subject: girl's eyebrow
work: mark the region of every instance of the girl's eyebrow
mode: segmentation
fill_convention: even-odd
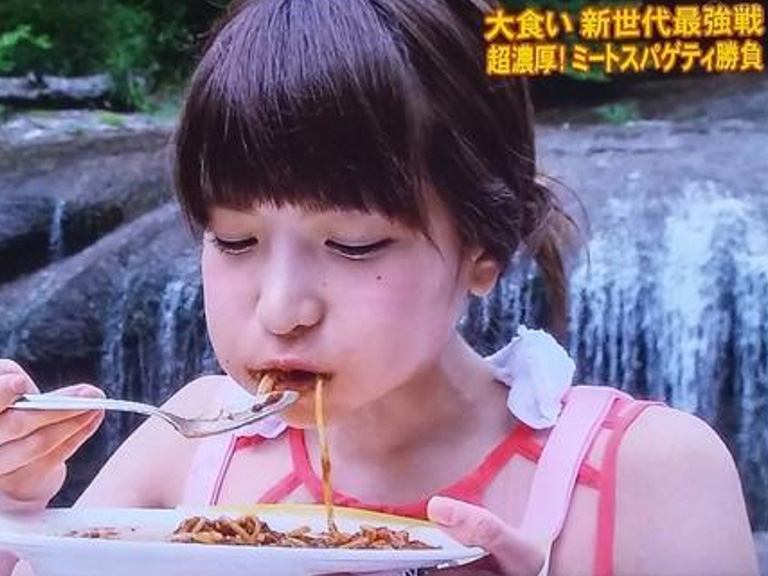
[[[287,207],[294,210],[300,221],[317,226],[343,224],[351,219],[367,221],[369,225],[374,225],[378,227],[400,228],[401,224],[381,214],[354,209],[334,208],[321,208]],[[249,208],[237,208],[225,206],[213,206],[209,213],[209,226],[232,224],[241,224],[262,220],[267,221],[274,215],[256,206]]]

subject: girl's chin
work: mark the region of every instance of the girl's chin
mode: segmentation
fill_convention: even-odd
[[[301,429],[315,428],[316,426],[314,414],[314,410],[301,407],[294,405],[282,411],[280,415],[283,420],[289,427]]]
[[[295,428],[304,429],[317,428],[314,400],[313,397],[307,397],[302,394],[298,401],[281,412],[280,415],[283,421],[289,426]],[[326,405],[324,414],[326,425],[333,418],[333,414]]]

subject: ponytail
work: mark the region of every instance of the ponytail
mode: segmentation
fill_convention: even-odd
[[[545,183],[537,180],[534,185],[535,190],[533,196],[536,200],[537,207],[534,211],[538,214],[532,220],[535,224],[526,241],[526,251],[533,257],[544,284],[544,293],[546,300],[546,315],[544,319],[545,328],[563,343],[567,335],[568,317],[568,279],[570,262],[583,243],[580,227],[574,218],[564,210],[561,200],[557,196]]]

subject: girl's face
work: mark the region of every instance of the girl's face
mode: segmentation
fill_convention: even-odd
[[[426,203],[430,216],[431,238],[377,214],[352,211],[309,212],[298,208],[260,205],[248,213],[222,208],[213,209],[204,243],[202,263],[206,315],[211,339],[223,369],[240,384],[253,390],[255,372],[272,368],[307,370],[331,375],[325,391],[325,410],[330,419],[354,412],[405,385],[418,384],[441,360],[441,355],[456,336],[455,325],[479,258],[463,250],[449,215],[436,200]],[[313,425],[313,380],[290,384],[302,393],[299,402],[283,414],[293,426]]]

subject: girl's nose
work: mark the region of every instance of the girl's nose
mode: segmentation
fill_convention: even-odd
[[[257,303],[257,316],[264,329],[277,336],[289,336],[321,323],[324,312],[324,306],[318,289],[319,285],[310,266],[297,258],[282,258],[265,268]]]

